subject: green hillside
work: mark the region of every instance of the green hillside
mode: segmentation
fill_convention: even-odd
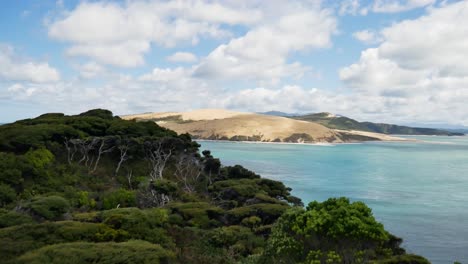
[[[291,189],[280,182],[264,178],[240,166],[224,166],[208,151],[199,151],[199,145],[187,135],[178,135],[151,122],[126,121],[114,116],[110,111],[98,109],[78,115],[46,114],[34,119],[23,120],[0,127],[0,257],[3,263],[416,263],[429,263],[424,258],[406,253],[400,246],[402,240],[392,235],[374,218],[370,209],[363,202],[351,202],[346,198],[332,198],[323,202],[313,202],[304,208],[300,199],[291,195]]]
[[[446,135],[450,136],[463,135],[463,133],[453,132],[448,131],[439,129],[425,128],[419,128],[395,125],[390,124],[366,122],[360,122],[350,118],[342,116],[335,116],[331,114],[327,113],[318,113],[314,114],[310,114],[299,116],[291,117],[298,120],[300,120],[319,123],[329,128],[335,129],[348,130],[355,130],[364,131],[387,134],[416,135]]]

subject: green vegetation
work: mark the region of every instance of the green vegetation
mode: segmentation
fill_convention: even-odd
[[[419,128],[403,126],[389,124],[366,122],[360,122],[350,118],[342,116],[335,116],[328,113],[318,113],[314,114],[310,114],[301,116],[290,117],[294,119],[318,123],[332,129],[349,130],[354,130],[388,134],[415,135],[447,135],[452,136],[459,135],[463,135],[463,133],[452,132],[438,129],[424,128]]]
[[[151,122],[126,121],[114,116],[110,111],[97,109],[79,115],[47,114],[38,117],[0,126],[0,257],[9,263],[343,263],[361,262],[394,263],[427,263],[424,258],[406,254],[400,246],[401,240],[388,233],[374,218],[369,208],[360,202],[352,203],[343,198],[310,203],[305,210],[300,199],[291,195],[291,189],[280,182],[263,178],[240,166],[225,167],[208,151],[198,152],[199,145],[186,134],[178,135]]]

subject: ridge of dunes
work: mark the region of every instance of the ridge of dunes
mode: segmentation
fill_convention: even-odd
[[[187,112],[171,112],[149,113],[121,116],[122,119],[149,120],[155,121],[159,125],[175,131],[180,134],[183,133],[188,133],[197,139],[208,139],[242,141],[283,142],[306,143],[316,143],[327,142],[332,143],[355,142],[373,140],[401,140],[397,138],[381,135],[377,133],[365,133],[350,131],[342,131],[330,129],[318,123],[292,119],[285,117],[274,116],[244,112],[238,112],[221,109],[201,109]]]

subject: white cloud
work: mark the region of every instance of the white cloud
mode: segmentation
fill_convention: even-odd
[[[86,63],[77,67],[80,73],[80,77],[85,78],[83,79],[88,79],[96,77],[99,75],[101,75],[105,74],[106,70],[106,69],[99,64],[93,61]]]
[[[380,36],[376,32],[368,30],[361,30],[363,31],[359,31],[355,32],[352,34],[354,38],[366,44],[374,44],[380,42],[381,40]]]
[[[377,13],[394,13],[408,11],[417,8],[425,7],[433,4],[437,1],[435,0],[375,0],[373,6],[372,5],[372,10]]]
[[[351,14],[352,15],[366,15],[370,12],[381,13],[396,13],[403,12],[419,8],[427,7],[435,4],[438,0],[376,0],[372,1],[354,0],[345,0],[340,3],[338,9],[338,13],[341,15]]]
[[[171,62],[183,62],[185,63],[196,62],[198,59],[196,55],[192,53],[188,52],[177,52],[169,56],[165,59]]]
[[[144,59],[143,54],[149,51],[150,47],[150,43],[143,41],[125,41],[120,43],[100,44],[81,44],[75,45],[68,49],[66,53],[71,56],[85,56],[90,57],[101,63],[106,64],[123,67],[130,67],[139,66],[144,64]]]
[[[228,36],[232,33],[220,28],[222,24],[238,24],[247,25],[260,20],[262,14],[254,9],[250,9],[240,6],[215,3],[214,2],[185,0],[177,1],[161,1],[131,1],[121,4],[110,2],[84,2],[80,4],[73,10],[67,12],[61,17],[50,23],[48,33],[51,38],[70,43],[71,47],[67,50],[67,54],[73,56],[87,56],[101,63],[124,67],[138,66],[144,64],[144,54],[148,52],[152,44],[168,47],[172,47],[180,43],[188,43],[197,44],[202,37],[221,38]]]
[[[54,68],[50,66],[47,62],[43,62],[39,63],[28,60],[22,59],[15,55],[14,49],[10,46],[2,45],[4,46],[0,46],[0,79],[7,81],[25,81],[37,83],[51,82],[55,82],[60,79],[60,75],[58,71]]]
[[[442,120],[446,118],[451,121],[468,123],[468,114],[464,105],[468,97],[468,56],[466,49],[468,42],[468,25],[465,20],[468,15],[468,2],[465,1],[428,10],[428,14],[419,18],[397,23],[381,31],[383,41],[378,47],[363,51],[358,62],[340,70],[340,78],[345,84],[360,94],[385,98],[399,98],[406,101],[405,105],[400,105],[392,110],[392,115],[401,111],[409,118],[424,120],[433,118]]]
[[[357,14],[363,15],[367,15],[368,9],[361,6],[360,0],[343,0],[345,1],[341,1],[339,9],[339,11],[338,11],[340,15],[350,14],[353,15],[359,15]]]
[[[265,82],[276,83],[283,77],[293,76],[300,77],[308,68],[297,62],[287,62],[288,55],[294,52],[325,48],[331,46],[331,37],[336,31],[336,20],[329,10],[300,5],[282,7],[290,10],[270,23],[259,25],[248,32],[244,36],[233,39],[228,43],[221,45],[213,51],[196,67],[195,74],[200,77],[207,78],[217,78],[236,79],[241,78],[249,80],[255,80],[261,83]]]
[[[35,83],[31,77],[11,79],[5,90],[10,98],[41,104],[59,111],[78,112],[97,107],[112,109],[117,114],[153,111],[187,110],[206,107],[221,107],[240,110],[257,111],[313,112],[326,111],[345,115],[362,120],[401,123],[417,121],[429,123],[443,120],[448,123],[468,125],[468,113],[465,106],[468,99],[468,58],[466,52],[468,27],[465,22],[468,13],[467,2],[428,8],[426,16],[397,23],[379,32],[365,30],[353,34],[358,40],[377,45],[363,51],[358,61],[340,70],[339,75],[346,87],[334,90],[298,86],[294,78],[310,72],[308,65],[294,61],[296,56],[333,46],[332,37],[338,30],[335,12],[320,6],[317,1],[271,1],[267,6],[259,0],[193,1],[181,0],[177,1],[127,1],[122,4],[111,2],[84,2],[49,25],[49,37],[69,43],[65,53],[69,56],[82,56],[91,58],[88,62],[75,67],[81,78],[51,83]],[[145,55],[150,54],[152,48],[171,48],[171,50],[191,50],[177,45],[195,44],[207,38],[226,38],[204,58],[191,53],[177,52],[164,59],[168,61],[194,63],[174,68],[156,67],[141,76],[116,74],[109,65],[131,67],[145,64]],[[379,1],[379,10],[373,10],[374,5],[351,0],[341,13],[364,14],[368,12],[394,12],[431,5],[413,1],[400,1],[397,8],[388,1]],[[22,65],[28,63],[10,59],[10,65]],[[235,34],[228,31],[231,25],[240,29]],[[104,82],[85,80],[101,76]],[[52,68],[45,63],[32,63]],[[0,77],[4,79],[5,71],[0,71]]]

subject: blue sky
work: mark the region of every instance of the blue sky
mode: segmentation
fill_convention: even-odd
[[[363,120],[409,124],[439,124],[468,125],[468,112],[464,106],[468,96],[468,54],[466,45],[468,38],[468,1],[405,0],[285,1],[258,1],[230,0],[220,1],[206,0],[84,1],[3,1],[0,10],[0,123],[36,116],[45,112],[77,113],[92,108],[107,108],[118,114],[124,114],[153,111],[185,111],[200,108],[224,108],[243,111],[267,111],[272,110],[302,113],[327,111]]]

